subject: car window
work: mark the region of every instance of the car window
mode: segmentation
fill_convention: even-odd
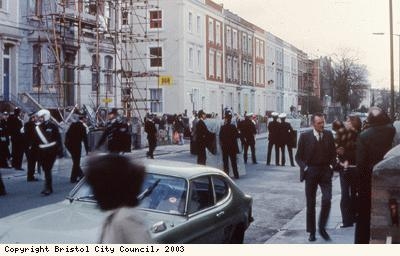
[[[190,182],[190,197],[188,207],[188,214],[193,213],[214,205],[214,201],[213,192],[210,180],[211,179],[207,176],[203,177],[197,178]]]
[[[215,193],[216,198],[216,202],[218,202],[222,200],[228,195],[229,189],[229,188],[226,182],[222,177],[214,176],[213,177],[213,185]]]
[[[176,214],[183,214],[185,209],[186,202],[187,188],[187,184],[185,179],[171,176],[164,175],[152,174],[148,173],[145,178],[139,198],[140,198],[139,205],[140,208],[150,209],[160,211]]]

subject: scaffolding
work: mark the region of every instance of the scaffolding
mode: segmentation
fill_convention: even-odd
[[[158,4],[151,4],[146,0],[43,0],[34,1],[36,5],[32,16],[28,17],[29,25],[35,28],[35,37],[33,41],[39,50],[39,55],[33,58],[33,86],[37,92],[35,99],[39,105],[46,97],[51,100],[54,106],[60,109],[60,116],[67,116],[64,110],[71,111],[78,107],[85,107],[87,111],[96,115],[94,122],[100,122],[97,117],[101,109],[106,109],[110,107],[122,107],[125,117],[137,116],[142,120],[141,116],[149,110],[148,104],[152,101],[148,96],[147,85],[143,87],[138,86],[135,80],[139,77],[159,77],[159,70],[152,72],[148,71],[146,63],[152,56],[148,55],[143,57],[141,52],[148,43],[160,43],[159,33],[148,34],[149,21],[148,10],[159,8],[158,1],[151,1]]]

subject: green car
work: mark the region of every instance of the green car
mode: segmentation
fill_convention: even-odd
[[[159,243],[179,244],[192,243],[243,243],[245,231],[253,220],[252,213],[252,198],[242,192],[234,182],[223,172],[215,168],[182,162],[159,160],[146,160],[142,163],[146,166],[147,174],[139,197],[140,203],[136,210],[142,211],[150,233],[154,240]],[[70,193],[65,201],[26,211],[0,219],[0,243],[97,243],[103,222],[108,213],[100,211],[87,184],[83,178]]]

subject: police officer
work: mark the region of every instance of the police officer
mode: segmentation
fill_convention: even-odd
[[[149,148],[147,154],[146,152],[147,157],[153,159],[154,157],[154,151],[157,145],[157,129],[155,125],[154,116],[153,114],[150,114],[146,117],[145,122],[145,131],[147,134],[148,146]]]
[[[129,152],[131,148],[131,142],[129,129],[128,125],[118,114],[118,109],[114,108],[108,113],[108,121],[105,129],[102,135],[95,148],[97,151],[107,140],[107,148],[110,153],[116,153]]]
[[[36,163],[38,162],[38,151],[36,147],[34,147],[34,140],[36,137],[36,133],[35,129],[37,120],[37,117],[35,112],[29,114],[29,119],[24,125],[23,131],[24,131],[23,135],[25,142],[25,152],[27,160],[27,181],[29,182],[38,181],[38,179],[34,177]]]
[[[287,147],[289,155],[290,162],[292,167],[294,167],[293,153],[292,148],[292,144],[291,142],[294,135],[294,131],[290,123],[286,122],[286,114],[282,112],[279,116],[280,120],[279,138],[281,153],[282,154],[281,165],[284,166],[285,164],[285,148]]]
[[[23,170],[22,167],[22,162],[25,142],[21,132],[21,130],[23,126],[23,122],[21,118],[20,119],[21,110],[17,107],[16,107],[13,114],[8,118],[7,125],[10,137],[11,137],[11,143],[12,149],[11,153],[12,161],[12,167],[17,170]]]
[[[41,193],[46,196],[53,193],[52,182],[52,174],[51,172],[57,156],[62,156],[63,152],[61,137],[57,125],[53,123],[50,119],[51,116],[49,110],[43,109],[37,112],[38,121],[35,127],[35,133],[34,146],[38,150],[39,164],[43,169],[45,176],[45,185],[43,190]]]
[[[10,159],[9,144],[9,134],[7,126],[8,112],[3,112],[2,117],[0,121],[0,168],[10,168],[8,162],[9,157]]]
[[[243,148],[244,146],[243,155],[244,163],[246,164],[247,163],[248,153],[248,148],[250,147],[252,158],[252,160],[253,164],[257,164],[256,158],[255,147],[255,135],[257,132],[256,127],[253,121],[251,120],[252,114],[246,114],[245,116],[245,120],[244,120],[239,123],[239,127],[241,134],[243,142]]]
[[[70,152],[73,163],[70,178],[70,183],[74,183],[80,180],[84,175],[80,166],[81,155],[82,151],[82,141],[85,147],[86,155],[90,152],[89,151],[87,132],[86,126],[84,123],[86,118],[84,115],[80,115],[79,120],[71,124],[66,133],[64,143],[69,152]]]
[[[276,112],[272,112],[271,115],[273,120],[268,124],[268,142],[267,161],[266,165],[270,165],[271,159],[272,148],[274,147],[275,151],[275,164],[279,166],[279,150],[278,146],[279,134],[280,123],[278,121],[278,115],[280,115]]]
[[[223,126],[222,124],[220,131],[219,136],[223,159],[224,172],[229,175],[229,158],[231,163],[234,176],[237,179],[239,179],[238,169],[237,162],[237,155],[239,151],[237,140],[239,136],[239,134],[235,125],[231,123],[232,119],[232,112],[228,110],[225,113],[225,121]]]

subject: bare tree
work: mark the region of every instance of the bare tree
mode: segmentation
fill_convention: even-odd
[[[348,53],[344,52],[333,62],[334,68],[333,86],[335,93],[334,95],[335,101],[340,102],[345,115],[346,116],[350,110],[358,109],[363,98],[364,92],[368,87],[367,84],[368,72],[365,65],[358,64],[358,59],[354,57],[350,57]]]

